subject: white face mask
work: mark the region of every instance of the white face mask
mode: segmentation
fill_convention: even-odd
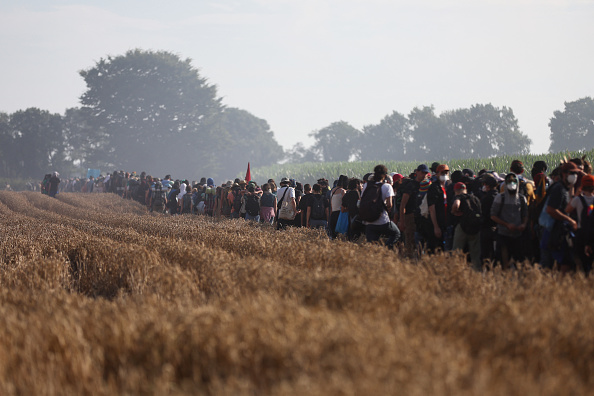
[[[445,182],[449,180],[449,176],[447,175],[440,175],[439,179],[441,180],[439,181]]]
[[[482,190],[483,192],[487,192],[487,188],[484,184],[482,187]]]
[[[578,176],[575,174],[570,174],[569,176],[568,174],[567,180],[569,184],[573,185],[577,182]]]
[[[507,189],[510,191],[516,191],[517,189],[517,183],[513,182],[514,183],[508,183],[507,185]]]

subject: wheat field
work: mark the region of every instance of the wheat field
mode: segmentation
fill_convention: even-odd
[[[172,217],[147,213],[142,206],[109,194],[60,194],[56,200],[37,193],[0,192],[0,395],[111,395],[115,394],[284,395],[572,395],[592,393],[594,382],[594,322],[593,281],[580,275],[563,276],[526,266],[515,272],[488,271],[482,274],[472,271],[463,256],[436,256],[409,263],[381,246],[328,240],[318,233],[303,229],[280,232],[240,220],[216,222],[197,216]]]

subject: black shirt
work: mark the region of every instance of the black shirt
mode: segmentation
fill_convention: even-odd
[[[409,198],[405,208],[405,213],[410,214],[414,213],[417,207],[417,200],[416,198],[419,190],[420,184],[416,179],[408,181],[405,185],[401,187],[403,194],[408,194]]]

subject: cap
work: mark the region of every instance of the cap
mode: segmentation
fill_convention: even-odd
[[[281,178],[280,184],[282,185],[284,183],[290,183],[290,179],[288,177],[285,177]]]
[[[431,172],[430,171],[430,170],[426,164],[422,164],[417,167],[416,171],[421,171],[427,173]]]
[[[392,178],[393,182],[396,182],[402,180],[404,178],[402,174],[397,173],[395,174],[394,174]]]
[[[464,183],[460,182],[459,182],[454,185],[454,190],[464,190],[466,189],[466,185]]]
[[[487,173],[488,174],[484,174],[482,178],[482,182],[486,185],[492,187],[490,188],[496,187],[498,183],[497,179],[493,176]]]
[[[448,165],[444,164],[442,164],[438,166],[436,170],[436,173],[439,173],[443,171],[448,171],[450,170]]]
[[[561,170],[563,173],[576,172],[580,170],[575,163],[571,162],[566,162],[561,166]]]

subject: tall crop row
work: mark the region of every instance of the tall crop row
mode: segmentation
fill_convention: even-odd
[[[414,162],[401,162],[390,159],[383,161],[337,162],[330,163],[326,162],[316,163],[293,164],[277,165],[259,168],[253,168],[251,172],[252,178],[262,184],[271,177],[278,182],[283,177],[289,177],[307,183],[314,183],[320,178],[324,177],[331,181],[344,174],[350,177],[361,177],[368,172],[372,172],[375,165],[382,163],[386,165],[390,172],[397,172],[407,176],[413,172],[419,164],[425,162],[428,166],[435,161],[440,162],[440,158]],[[524,163],[527,170],[531,169],[532,165],[535,161],[542,160],[548,164],[551,170],[564,159],[579,157],[586,155],[590,160],[594,159],[594,149],[580,152],[556,153],[550,154],[502,156],[490,158],[456,160],[446,161],[452,170],[472,169],[476,172],[482,169],[492,170],[502,173],[509,172],[510,163],[517,158]]]

